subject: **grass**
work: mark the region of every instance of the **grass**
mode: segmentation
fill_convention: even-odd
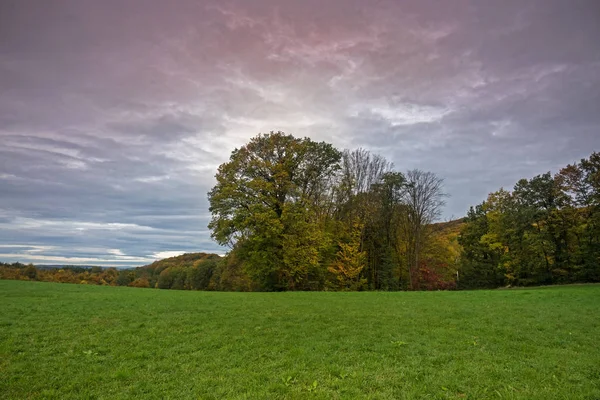
[[[129,398],[184,399],[255,399],[259,398],[320,399],[600,399],[600,285],[589,285],[494,291],[387,293],[223,293],[155,290],[13,281],[0,281],[0,398],[99,399]]]

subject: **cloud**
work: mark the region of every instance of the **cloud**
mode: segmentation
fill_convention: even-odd
[[[134,181],[146,183],[152,183],[159,182],[161,181],[170,179],[169,175],[163,175],[161,176],[152,176],[144,177],[134,178]]]
[[[56,248],[54,246],[47,246],[31,245],[15,244],[11,244],[7,245],[5,244],[0,245],[0,249],[4,249],[21,251],[28,254],[44,252],[50,251]]]
[[[438,122],[445,116],[452,112],[447,108],[407,103],[391,104],[382,104],[361,105],[349,114],[353,117],[359,117],[362,115],[372,115],[386,120],[392,127],[401,126],[409,126],[417,124]]]
[[[101,266],[116,266],[125,267],[134,263],[140,264],[153,262],[153,258],[139,257],[105,258],[89,257],[74,257],[52,256],[32,254],[25,255],[20,253],[0,253],[0,258],[12,260],[21,260],[26,259],[26,262],[33,262],[37,264],[48,263],[58,263],[70,265],[76,265],[91,264]]]
[[[42,262],[41,257],[136,266],[166,255],[194,251],[223,252],[210,238],[207,193],[213,184],[217,166],[227,160],[231,151],[260,132],[279,130],[332,143],[341,148],[364,147],[383,154],[401,170],[416,168],[430,170],[445,178],[446,191],[450,194],[444,218],[457,217],[501,186],[510,187],[519,179],[556,169],[586,156],[599,146],[600,60],[598,6],[594,0],[577,2],[577,7],[559,0],[532,0],[495,4],[418,0],[366,2],[360,0],[306,1],[179,1],[84,2],[39,0],[26,4],[18,2],[2,12],[0,54],[0,242],[8,246],[0,259]]]

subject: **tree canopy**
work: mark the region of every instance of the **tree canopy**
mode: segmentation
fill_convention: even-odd
[[[216,175],[217,183],[209,193],[212,237],[219,243],[230,247],[230,256],[235,257],[237,269],[246,275],[261,290],[302,290],[332,288],[375,289],[415,288],[410,269],[418,261],[423,239],[422,231],[437,217],[439,212],[442,180],[430,172],[410,171],[407,176],[415,179],[409,182],[404,174],[393,169],[393,165],[382,157],[362,149],[341,151],[324,142],[315,142],[308,138],[300,139],[280,132],[257,135],[244,146],[233,151],[229,160],[220,166]],[[408,239],[402,236],[416,230],[419,236],[414,245],[402,246]],[[413,224],[411,229],[401,229],[402,224]]]
[[[502,189],[490,194],[485,202],[470,210],[460,240],[462,251],[460,268],[462,273],[460,280],[462,287],[495,287],[507,285],[532,285],[600,281],[600,153],[594,153],[587,159],[583,159],[578,163],[569,165],[553,176],[550,172],[527,179],[519,179],[512,192]]]

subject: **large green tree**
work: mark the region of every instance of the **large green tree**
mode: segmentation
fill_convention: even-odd
[[[222,245],[228,245],[235,250],[247,273],[266,290],[300,289],[312,282],[312,275],[319,273],[321,247],[327,243],[322,226],[324,222],[320,211],[324,202],[331,197],[331,186],[329,182],[340,167],[341,153],[331,145],[323,142],[315,142],[308,138],[299,139],[278,131],[255,136],[247,145],[233,151],[229,161],[220,166],[216,175],[217,183],[209,193],[210,208],[212,219],[209,225],[214,239]]]

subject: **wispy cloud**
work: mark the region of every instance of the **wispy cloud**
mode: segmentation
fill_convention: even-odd
[[[83,265],[83,264],[103,266],[118,266],[141,265],[154,261],[154,258],[146,257],[135,257],[131,256],[125,257],[108,258],[86,257],[72,257],[54,256],[33,254],[11,253],[0,253],[0,258],[25,262],[33,262],[38,264],[43,263],[63,263],[69,265]]]

